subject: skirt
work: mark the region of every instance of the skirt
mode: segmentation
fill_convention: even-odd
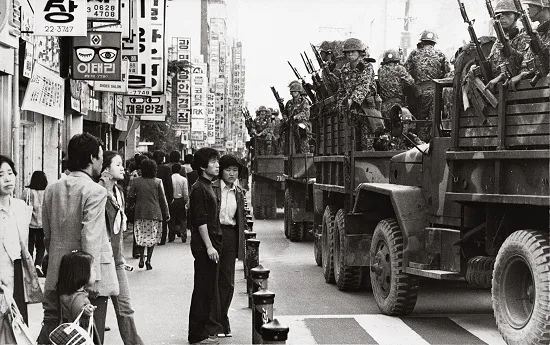
[[[134,225],[134,232],[136,244],[140,246],[149,247],[153,246],[161,241],[162,231],[162,220],[140,219],[136,219]]]

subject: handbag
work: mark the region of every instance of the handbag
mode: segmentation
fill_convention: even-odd
[[[51,342],[55,345],[94,345],[93,340],[93,312],[90,316],[90,320],[86,331],[79,325],[79,321],[85,309],[82,309],[76,319],[71,323],[63,323],[58,326],[49,334],[49,338]]]
[[[5,293],[1,293],[3,306],[6,307],[0,323],[0,344],[36,345],[36,343],[31,335],[28,327],[25,323],[13,298]]]

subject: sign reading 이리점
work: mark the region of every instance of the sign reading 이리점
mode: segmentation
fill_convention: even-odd
[[[73,49],[73,79],[80,80],[121,81],[121,56],[120,52],[121,44],[121,32],[103,32],[89,31],[87,37],[75,37]]]

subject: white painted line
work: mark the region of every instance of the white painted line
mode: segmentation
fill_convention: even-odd
[[[506,345],[506,344],[499,332],[495,322],[494,318],[489,318],[485,315],[459,315],[448,318],[466,330],[486,343],[492,345]]]
[[[399,318],[385,315],[359,315],[354,318],[378,344],[383,345],[431,345],[407,325]]]
[[[280,323],[288,327],[289,327],[289,331],[288,338],[285,344],[308,345],[312,345],[317,344],[311,332],[305,323],[303,318],[297,318],[294,316],[277,316],[276,319],[278,319]]]

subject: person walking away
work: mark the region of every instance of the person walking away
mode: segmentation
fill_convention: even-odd
[[[219,203],[212,187],[212,182],[219,174],[218,152],[211,148],[201,148],[194,154],[194,168],[199,174],[199,179],[193,184],[190,196],[189,211],[191,231],[191,251],[194,258],[194,285],[189,314],[189,328],[188,341],[192,344],[218,344],[217,334],[222,333],[223,329],[217,320],[219,320],[220,311],[218,285],[218,267],[222,242],[222,234],[219,224]]]
[[[153,157],[157,166],[156,177],[162,180],[162,184],[164,189],[164,193],[168,204],[171,204],[173,199],[173,191],[171,175],[172,175],[171,168],[164,164],[165,154],[163,151],[158,150],[153,153]],[[166,244],[166,240],[168,233],[168,222],[164,220],[162,222],[162,232],[160,242],[157,244],[162,245]]]
[[[42,207],[44,195],[44,191],[48,183],[46,175],[43,171],[36,171],[32,174],[30,183],[24,191],[23,198],[26,202],[26,204],[33,207],[33,211],[29,228],[29,233],[28,250],[32,257],[35,247],[36,249],[35,260],[34,261],[36,271],[39,277],[44,277],[44,273],[42,269],[42,260],[45,254],[44,239],[44,233],[42,225]]]
[[[95,283],[87,288],[91,303],[97,307],[94,318],[101,343],[103,342],[106,312],[109,297],[120,293],[113,256],[106,225],[105,208],[107,197],[107,190],[93,180],[100,175],[103,161],[103,150],[100,140],[87,132],[72,137],[68,145],[68,168],[71,172],[67,177],[49,184],[45,191],[42,215],[46,250],[48,254],[48,270],[45,283],[45,298],[43,303],[44,315],[43,325],[38,338],[38,344],[50,344],[48,335],[59,323],[59,312],[58,295],[56,290],[60,263],[63,256],[75,250],[84,251],[92,255],[97,275]]]
[[[119,331],[124,345],[141,345],[143,342],[137,331],[134,318],[134,310],[132,309],[128,279],[125,268],[126,263],[123,253],[123,234],[126,230],[127,219],[124,212],[125,208],[125,200],[123,190],[119,184],[124,178],[125,171],[122,162],[122,158],[117,152],[111,151],[105,151],[103,158],[102,172],[99,184],[107,190],[108,196],[106,204],[106,222],[110,237],[116,269],[116,273],[119,286],[119,295],[111,297],[117,320]]]
[[[173,242],[177,233],[181,238],[184,244],[187,240],[187,211],[186,206],[189,200],[188,187],[187,179],[180,174],[182,168],[180,164],[178,163],[172,165],[172,180],[174,195],[173,201],[170,205],[170,209],[171,221],[169,225],[169,236],[168,241]]]
[[[126,215],[128,219],[129,227],[132,232],[133,239],[132,256],[133,258],[138,259],[140,255],[139,247],[136,242],[134,229],[134,219],[135,211],[134,204],[127,203]],[[130,174],[130,182],[135,178],[141,176],[141,162],[148,158],[144,155],[140,154],[136,154],[134,161],[134,170]],[[126,189],[126,195],[128,195],[129,187],[129,183]]]
[[[134,232],[139,249],[140,255],[139,268],[144,268],[144,248],[147,247],[147,260],[145,263],[147,270],[152,270],[151,260],[155,244],[160,243],[162,234],[162,225],[163,221],[170,221],[170,215],[167,200],[164,191],[163,183],[161,179],[155,177],[157,166],[154,160],[147,159],[141,162],[142,176],[136,178],[130,183],[128,196],[129,202],[135,204],[135,215]]]
[[[41,302],[43,297],[31,256],[28,250],[29,228],[31,220],[31,211],[24,201],[12,197],[14,192],[17,173],[13,162],[8,156],[0,155],[0,284],[6,295],[12,295],[25,323],[28,324],[28,316],[27,303],[34,303]]]
[[[439,50],[435,48],[438,38],[436,33],[429,30],[425,30],[421,34],[417,49],[410,52],[405,64],[405,68],[413,78],[417,89],[416,94],[417,112],[416,116],[417,120],[425,120],[426,122],[422,124],[417,124],[416,133],[421,140],[427,143],[431,139],[432,133],[431,123],[435,93],[435,88],[432,80],[444,78],[446,74],[450,72],[450,65],[445,55]]]
[[[79,324],[83,329],[88,329],[89,322],[93,322],[92,316],[97,308],[89,301],[89,294],[85,289],[94,285],[97,274],[95,270],[94,259],[91,255],[85,252],[76,250],[63,256],[60,263],[57,290],[59,295],[61,311],[61,323],[73,323],[82,312],[79,322]],[[97,333],[97,329],[94,324],[94,328],[93,338],[94,344],[101,344]]]
[[[219,337],[232,337],[228,313],[234,292],[235,270],[235,262],[237,258],[243,261],[244,257],[244,233],[246,220],[245,215],[245,191],[236,184],[242,170],[242,167],[237,158],[231,155],[223,155],[219,161],[219,178],[214,182],[212,186],[218,200],[220,200],[219,215],[220,226],[222,233],[222,248],[220,256],[219,271],[218,277],[219,283],[220,315],[219,321],[223,328],[223,333],[218,334]]]

